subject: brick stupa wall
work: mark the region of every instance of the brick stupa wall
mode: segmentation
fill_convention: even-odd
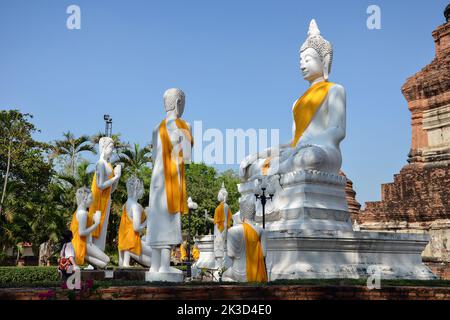
[[[364,210],[357,215],[357,221],[360,226],[361,230],[401,232],[425,232],[430,234],[431,238],[430,242],[423,253],[424,260],[429,261],[431,268],[444,278],[450,277],[450,117],[450,21],[446,22],[431,33],[435,41],[436,55],[432,62],[407,80],[402,88],[402,92],[408,103],[408,107],[411,112],[412,134],[411,148],[408,157],[408,164],[401,169],[400,173],[395,175],[392,183],[383,184],[381,188],[381,201],[367,202]],[[446,8],[446,17],[450,8]]]

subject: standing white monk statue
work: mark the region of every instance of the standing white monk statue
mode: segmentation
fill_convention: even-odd
[[[270,186],[277,190],[271,204],[272,208],[266,212],[267,230],[317,229],[336,230],[352,230],[344,192],[345,178],[338,176],[342,161],[340,145],[346,134],[346,94],[343,86],[333,83],[328,80],[331,69],[333,51],[331,43],[323,38],[314,19],[310,23],[307,39],[300,48],[300,67],[303,78],[309,82],[309,87],[303,95],[294,102],[292,109],[293,120],[292,125],[292,139],[289,143],[271,147],[257,154],[253,154],[244,159],[240,166],[240,176],[242,183],[238,188],[242,195],[257,193],[256,182],[262,178],[277,184]],[[257,208],[257,222],[261,217],[260,208]]]
[[[227,232],[231,225],[232,219],[232,213],[227,203],[228,192],[222,182],[222,186],[218,194],[218,200],[220,203],[215,210],[214,219],[210,218],[205,211],[205,216],[208,220],[214,224],[214,244],[215,268],[218,269],[222,269],[225,263],[227,238]]]
[[[131,258],[143,265],[150,267],[151,263],[151,250],[150,246],[146,245],[145,237],[141,238],[140,234],[147,226],[146,214],[143,208],[138,202],[142,197],[144,193],[144,186],[142,181],[133,175],[126,182],[128,197],[126,204],[124,205],[118,233],[119,265],[119,267],[129,267]]]
[[[100,250],[104,251],[105,249],[106,237],[110,211],[111,201],[111,194],[116,188],[121,175],[121,166],[117,165],[114,170],[110,162],[111,156],[114,150],[114,141],[109,137],[102,137],[99,141],[99,147],[100,157],[96,164],[95,172],[92,183],[91,189],[93,196],[93,202],[89,209],[89,216],[91,220],[96,211],[101,211],[101,217],[99,226],[92,232],[93,242]]]
[[[227,241],[227,252],[232,261],[232,265],[223,274],[222,279],[225,281],[251,282],[267,282],[268,279],[265,261],[265,257],[267,252],[266,239],[264,229],[256,225],[254,220],[255,214],[255,206],[254,199],[248,196],[244,199],[240,200],[240,217],[243,223],[232,227],[228,230]]]
[[[182,281],[183,277],[180,270],[170,267],[171,248],[182,242],[180,214],[188,214],[188,209],[184,165],[191,160],[191,149],[193,142],[190,126],[181,117],[184,111],[185,95],[180,89],[168,89],[164,94],[164,102],[166,117],[153,131],[153,165],[150,189],[150,219],[149,242],[152,249],[152,262],[150,270],[146,277],[147,281]]]
[[[70,227],[73,236],[72,243],[75,253],[75,260],[78,268],[86,262],[92,265],[102,268],[106,267],[110,260],[92,241],[91,234],[99,225],[101,220],[101,211],[96,211],[91,222],[90,220],[87,208],[91,206],[93,199],[91,191],[87,187],[82,187],[76,191],[77,209],[73,216]]]

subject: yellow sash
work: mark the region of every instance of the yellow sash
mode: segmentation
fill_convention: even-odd
[[[180,246],[180,255],[181,261],[183,261],[187,260],[187,250],[183,242]]]
[[[181,149],[178,155],[178,169],[176,159],[172,159],[172,153],[173,147],[169,137],[165,118],[161,123],[159,129],[159,133],[162,144],[162,153],[164,169],[165,182],[165,186],[168,208],[169,213],[175,214],[176,213],[188,213],[187,200],[187,196],[185,180],[185,171],[183,159],[183,152]],[[184,120],[180,119],[176,119],[176,123],[177,127],[183,130],[187,139],[193,144],[193,139],[190,133],[189,128]],[[178,175],[178,170],[180,171],[180,175]]]
[[[75,253],[75,257],[76,263],[79,266],[83,265],[86,254],[86,236],[80,236],[79,233],[79,224],[76,216],[76,212],[75,212],[72,219],[70,227],[70,229],[72,233],[72,245],[74,249]]]
[[[295,135],[293,140],[290,147],[294,148],[309,125],[317,111],[322,104],[330,88],[335,84],[327,81],[325,81],[312,85],[296,102],[293,109],[293,114],[295,125]],[[266,175],[269,169],[272,156],[268,156],[263,163],[261,171],[262,175]]]
[[[296,146],[298,141],[311,122],[314,116],[326,97],[330,88],[335,84],[327,81],[324,81],[319,83],[312,85],[296,102],[293,109],[293,115],[295,123],[295,135],[291,145],[292,149]]]
[[[200,252],[197,246],[194,246],[192,254],[193,260],[196,261],[199,259],[200,253]]]
[[[266,282],[268,281],[264,257],[261,244],[261,240],[257,232],[248,223],[244,222],[243,224],[246,252],[246,273],[248,282]]]
[[[133,226],[133,222],[128,216],[126,209],[126,205],[124,205],[118,233],[118,249],[121,251],[129,251],[139,256],[140,256],[142,252],[141,241],[139,233],[135,231]],[[143,211],[141,214],[141,222],[145,221],[145,214]]]
[[[222,202],[216,207],[214,217],[214,224],[216,224],[221,233],[224,229],[224,223],[225,219],[224,214],[224,203]],[[228,208],[228,213],[227,224],[227,228],[230,228],[231,224],[232,217],[232,213],[229,207]]]
[[[93,222],[93,217],[96,211],[99,210],[101,211],[101,217],[99,226],[92,232],[92,236],[97,239],[100,235],[104,221],[105,220],[107,207],[110,200],[111,191],[111,187],[105,188],[104,190],[100,190],[97,185],[96,178],[96,174],[94,174],[91,189],[92,194],[93,198],[93,202],[90,207],[88,217],[88,222],[87,227],[91,226]],[[114,173],[112,165],[109,162],[108,164],[111,169],[111,173],[108,178],[108,180],[114,177]]]

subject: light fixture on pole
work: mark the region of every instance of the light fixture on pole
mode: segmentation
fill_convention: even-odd
[[[260,200],[261,201],[262,209],[262,219],[263,229],[265,229],[265,207],[268,199],[269,200],[270,199],[272,201],[274,195],[273,192],[269,192],[268,196],[267,194],[266,196],[267,184],[265,181],[261,181],[263,182],[261,184],[257,183],[259,188],[259,184],[262,192],[259,194],[255,194],[256,200]]]
[[[107,114],[104,115],[105,127],[105,136],[110,137],[112,136],[112,118]]]

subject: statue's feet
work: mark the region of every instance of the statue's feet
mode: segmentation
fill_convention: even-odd
[[[172,267],[161,267],[158,272],[161,273],[170,273],[181,274],[184,273],[180,270],[176,268]]]

